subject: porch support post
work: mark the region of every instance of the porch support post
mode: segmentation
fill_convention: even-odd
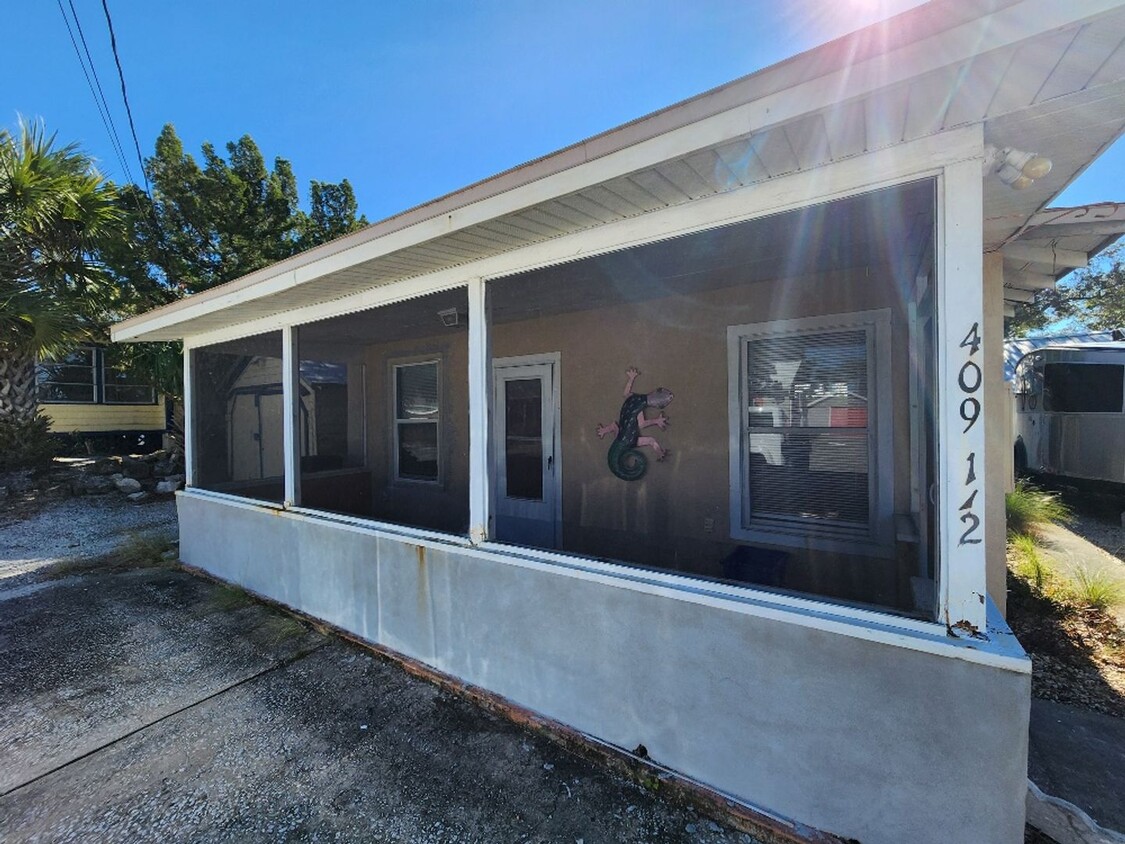
[[[282,330],[282,389],[283,399],[284,507],[293,507],[299,502],[300,490],[300,469],[299,428],[300,412],[299,358],[296,329],[291,326],[284,326]]]
[[[998,341],[991,332],[985,332],[983,297],[983,188],[980,157],[945,166],[940,194],[939,231],[938,396],[940,473],[939,477],[940,619],[957,636],[986,635],[986,491],[988,487],[986,452],[985,343]]]
[[[489,361],[490,355],[488,318],[486,304],[486,289],[484,279],[479,277],[468,280],[468,322],[469,452],[470,476],[469,500],[470,512],[470,540],[476,545],[488,539],[490,520],[490,470],[488,453],[490,393]]]
[[[192,359],[195,351],[185,344],[183,350],[183,436],[184,458],[185,488],[194,486],[196,476],[194,438],[194,417],[192,371]]]

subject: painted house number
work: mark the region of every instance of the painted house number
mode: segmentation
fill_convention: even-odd
[[[963,364],[958,375],[958,385],[964,396],[960,405],[960,417],[967,424],[962,433],[968,433],[979,421],[981,410],[981,401],[974,395],[981,389],[983,378],[981,367],[973,360],[981,345],[979,323],[975,322],[959,346],[968,349],[968,358]],[[979,489],[975,486],[977,479],[975,467],[976,453],[971,451],[966,458],[967,465],[964,486],[967,497],[959,509],[961,523],[967,527],[959,538],[958,545],[980,544],[982,540],[979,536],[973,537],[979,530],[981,520],[977,514],[976,505]]]

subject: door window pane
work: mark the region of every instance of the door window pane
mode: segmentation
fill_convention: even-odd
[[[536,500],[543,499],[542,379],[505,380],[505,413],[506,431],[505,446],[506,490],[508,497]]]

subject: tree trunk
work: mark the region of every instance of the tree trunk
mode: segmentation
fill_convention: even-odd
[[[35,356],[29,352],[14,350],[0,346],[0,420],[24,423],[33,422],[38,414],[38,391]]]

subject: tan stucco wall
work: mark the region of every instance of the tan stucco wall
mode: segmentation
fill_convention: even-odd
[[[910,473],[907,328],[896,288],[875,269],[763,282],[594,310],[573,312],[493,326],[491,338],[494,358],[560,352],[564,549],[709,575],[721,575],[720,560],[734,547],[729,522],[728,326],[883,308],[892,308],[892,358],[890,387],[894,421],[894,512],[904,513],[910,510]],[[643,481],[626,483],[611,475],[605,464],[609,440],[597,440],[595,426],[617,420],[626,370],[632,364],[643,372],[634,389],[645,392],[664,385],[676,394],[666,413],[672,422],[666,432],[648,429],[673,454],[665,463],[651,464]],[[793,589],[904,607],[912,604],[909,579],[917,567],[893,560],[796,550],[788,566],[786,586]],[[899,554],[911,554],[912,546],[896,545]]]
[[[55,433],[69,433],[78,431],[87,433],[118,431],[163,430],[165,426],[165,409],[163,396],[156,404],[140,405],[62,404],[41,404],[39,413],[50,418],[50,430]]]
[[[985,491],[986,559],[986,582],[988,593],[1003,614],[1006,608],[1006,543],[1005,494],[1012,486],[1012,397],[1003,376],[1004,355],[1003,298],[1003,257],[1001,253],[991,253],[984,256],[984,323],[982,330],[984,365],[986,464],[987,487]]]

